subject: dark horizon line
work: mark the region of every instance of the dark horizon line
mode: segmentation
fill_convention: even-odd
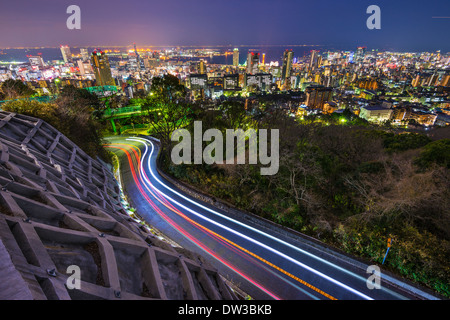
[[[308,44],[218,44],[188,45],[167,44],[163,45],[138,45],[137,43],[137,47],[189,47],[193,48],[210,47],[242,47],[257,46],[288,47],[290,46],[295,47],[318,47],[329,46],[331,45]],[[63,45],[67,45],[69,44],[59,44],[61,45],[41,46],[11,46],[7,47],[3,46],[0,46],[0,49],[24,49],[47,48],[58,48]],[[131,47],[135,44],[133,43],[126,45],[70,45],[68,47],[77,48],[97,47],[118,48]]]
[[[337,44],[242,44],[238,45],[228,44],[221,44],[215,45],[211,44],[199,45],[185,45],[167,44],[165,45],[137,45],[138,48],[161,48],[166,47],[177,48],[175,47],[184,48],[197,48],[236,47],[350,47],[349,45]],[[0,50],[23,49],[57,49],[66,44],[62,44],[54,46],[16,46],[4,47],[0,46]],[[120,48],[134,47],[134,43],[127,45],[76,45],[67,45],[72,48]],[[391,49],[381,49],[378,47],[374,47],[370,50],[380,50],[386,52],[420,53],[442,51],[439,49],[431,50],[421,50]],[[349,49],[339,49],[336,51],[352,51]],[[364,45],[358,45],[353,48],[364,47],[368,47]],[[450,54],[450,51],[446,52]]]

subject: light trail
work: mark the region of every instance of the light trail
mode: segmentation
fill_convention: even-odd
[[[193,225],[198,229],[206,233],[217,241],[225,245],[239,255],[249,261],[248,256],[253,257],[295,280],[315,291],[332,300],[337,300],[337,299],[303,280],[293,275],[288,272],[264,259],[224,237],[194,221],[182,213],[171,204],[163,196],[159,194],[158,190],[150,182],[150,187],[158,194],[156,195],[149,189],[146,183],[143,184],[149,192],[163,205]],[[266,270],[283,281],[294,287],[300,291],[314,299],[318,298],[291,282],[263,266],[262,267]],[[134,157],[141,159],[141,150],[134,145],[128,144],[114,144],[114,146],[123,146],[131,148],[136,156]],[[143,173],[147,177],[145,171],[138,170],[142,178]],[[135,149],[140,155],[136,155]],[[243,251],[246,255],[242,255]]]
[[[128,159],[131,169],[134,180],[140,192],[145,199],[156,212],[179,232],[199,247],[226,266],[238,274],[252,284],[273,298],[277,300],[281,300],[281,298],[264,287],[236,268],[227,261],[215,254],[212,250],[205,246],[187,232],[169,217],[160,210],[155,204],[147,195],[144,190],[143,190],[139,180],[136,176],[136,171],[134,168],[133,161],[129,153],[126,149],[116,146],[113,145],[109,146],[104,146],[110,148],[114,148],[122,150],[126,155]],[[135,150],[133,150],[137,161],[139,165],[141,162],[137,155]]]
[[[202,215],[178,202],[157,188],[157,190],[162,196],[198,217],[227,231],[236,235],[269,251],[305,269],[331,282],[340,287],[368,300],[374,300],[368,296],[313,268],[308,266],[285,254],[267,245],[247,236]],[[129,138],[125,140],[139,142],[143,144],[146,149],[142,158],[145,160],[146,155],[148,152],[148,145],[151,145],[152,149],[148,157],[147,166],[153,178],[168,190],[188,201],[222,218],[251,230],[267,237],[280,243],[317,259],[342,271],[349,273],[348,271],[314,255],[266,233],[235,220],[217,212],[192,200],[169,187],[161,181],[156,176],[153,171],[150,161],[153,155],[155,149],[153,144],[150,140],[142,138]],[[152,185],[146,174],[143,179],[150,185]],[[145,172],[143,166],[143,162],[141,162],[141,171]],[[360,277],[351,273],[354,277]]]

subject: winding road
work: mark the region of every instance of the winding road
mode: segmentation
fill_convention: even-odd
[[[116,154],[120,161],[121,182],[133,204],[143,219],[185,248],[202,256],[211,264],[227,279],[237,285],[254,299],[263,300],[269,299],[284,300],[362,300],[421,299],[436,299],[432,295],[403,282],[381,273],[379,288],[367,285],[369,276],[373,281],[374,275],[366,272],[368,265],[337,252],[324,245],[280,232],[269,226],[254,223],[250,220],[232,216],[225,211],[214,207],[184,193],[158,173],[156,161],[160,146],[158,140],[145,136],[114,136],[106,138],[108,144],[104,146]]]

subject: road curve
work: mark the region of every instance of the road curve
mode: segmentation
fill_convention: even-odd
[[[381,274],[380,286],[368,286],[368,277],[374,278],[372,274],[366,273],[368,267],[355,260],[334,252],[327,247],[300,240],[296,237],[290,237],[253,224],[249,221],[230,216],[226,212],[185,194],[175,186],[158,174],[156,161],[159,150],[159,141],[150,137],[139,136],[133,137],[115,136],[106,138],[108,144],[104,146],[119,157],[122,183],[138,212],[147,222],[187,249],[201,255],[223,275],[256,299],[297,300],[377,300],[434,298],[420,290],[409,291],[410,286],[394,285]]]

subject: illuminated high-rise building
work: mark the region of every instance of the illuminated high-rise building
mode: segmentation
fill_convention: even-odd
[[[354,57],[354,61],[357,62],[363,61],[366,53],[366,47],[358,47],[356,53]]]
[[[41,68],[45,65],[43,60],[41,56],[39,55],[37,56],[27,56],[29,60],[31,66],[33,67],[37,67]]]
[[[98,86],[102,86],[109,85],[114,86],[115,82],[112,76],[109,62],[108,58],[104,52],[95,50],[92,54],[91,58],[91,62],[92,66]]]
[[[223,80],[224,90],[238,90],[240,89],[239,84],[239,74],[235,73],[236,74],[232,74],[224,75]]]
[[[288,78],[289,80],[292,71],[293,55],[294,54],[292,50],[286,50],[283,54],[282,62],[283,60],[282,68],[282,73],[281,78],[283,84]]]
[[[312,50],[311,53],[311,57],[309,65],[309,70],[311,71],[315,70],[318,66],[318,51],[314,50]]]
[[[85,62],[81,60],[77,60],[77,64],[79,69],[80,75],[84,76],[84,75],[88,74],[92,74],[93,72],[91,64],[87,61]]]
[[[450,86],[450,76],[448,73],[446,76],[445,74],[442,78],[441,83],[440,85],[446,87]]]
[[[128,65],[129,70],[135,71],[139,71],[139,61],[137,56],[136,53],[131,51],[132,52],[128,52],[127,61],[128,61],[127,65]]]
[[[333,96],[333,89],[331,88],[320,86],[310,86],[305,89],[306,97],[306,103],[305,103],[309,108],[316,109],[323,109],[325,103],[331,101]]]
[[[259,59],[259,53],[249,52],[247,56],[247,73],[250,74],[254,74],[258,73]]]
[[[197,67],[197,73],[200,74],[206,74],[206,65],[204,60],[202,59],[198,62]]]
[[[239,64],[239,50],[238,48],[234,48],[233,53],[233,66],[238,66]]]
[[[61,51],[63,58],[64,62],[67,63],[72,61],[72,55],[70,49],[70,47],[66,45],[61,45]]]
[[[246,73],[244,77],[244,85],[248,90],[253,91],[261,91],[266,92],[270,90],[271,89],[272,81],[273,80],[272,75],[268,73],[264,73],[250,74]]]

